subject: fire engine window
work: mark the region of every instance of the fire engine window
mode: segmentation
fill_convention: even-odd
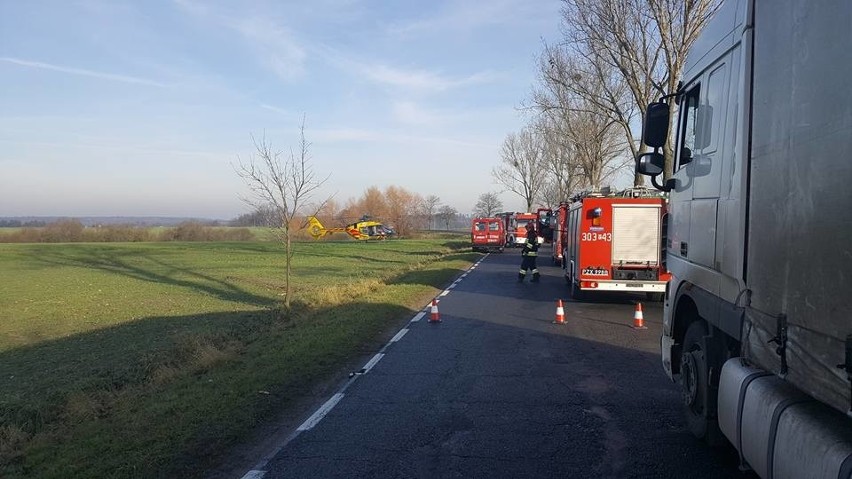
[[[485,225],[482,223],[475,223],[475,227],[476,231],[484,231],[485,229]]]
[[[678,169],[692,161],[696,146],[696,137],[699,111],[700,85],[695,85],[692,89],[687,92],[681,102],[681,124],[682,126],[678,140],[678,148],[676,152]]]
[[[491,222],[490,224],[489,222],[489,230],[492,231],[498,231],[499,229],[499,223],[495,222]]]

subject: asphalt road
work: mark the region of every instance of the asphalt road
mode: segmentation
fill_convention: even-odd
[[[658,354],[662,306],[643,302],[646,330],[632,329],[635,297],[608,296],[581,303],[567,302],[567,288],[560,269],[552,266],[546,249],[539,263],[543,274],[541,284],[518,283],[519,250],[509,250],[487,256],[439,300],[442,323],[428,324],[428,315],[410,324],[383,351],[384,356],[334,396],[320,421],[317,414],[272,458],[246,477],[281,478],[401,478],[405,477],[480,478],[582,478],[613,477],[712,478],[741,477],[731,450],[710,451],[686,432],[681,421],[679,390],[663,374]],[[553,324],[558,298],[565,300],[566,325]]]

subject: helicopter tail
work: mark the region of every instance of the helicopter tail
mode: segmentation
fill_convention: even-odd
[[[308,219],[308,223],[307,228],[309,233],[314,239],[318,239],[326,235],[332,233],[325,228],[323,226],[317,218],[311,215]]]

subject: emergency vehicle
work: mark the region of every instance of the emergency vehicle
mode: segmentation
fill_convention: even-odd
[[[472,251],[495,251],[502,252],[505,244],[505,239],[504,220],[496,217],[490,217],[484,218],[481,217],[472,219],[471,230]]]
[[[650,198],[615,197],[591,193],[579,196],[568,208],[563,223],[560,228],[563,232],[563,266],[565,277],[571,288],[571,296],[579,301],[586,292],[597,291],[630,292],[646,293],[649,300],[662,301],[670,275],[666,270],[662,261],[663,227],[666,203],[663,197]]]
[[[515,213],[514,216],[513,226],[514,228],[512,233],[510,233],[512,245],[518,247],[522,247],[526,242],[526,224],[532,222],[534,227],[538,221],[538,215],[535,213]],[[539,233],[538,227],[535,232]]]
[[[495,217],[501,220],[503,225],[504,235],[504,242],[505,246],[509,247],[514,246],[514,234],[515,230],[514,223],[514,212],[503,212],[495,214]]]
[[[555,211],[553,217],[553,224],[551,241],[553,245],[552,250],[552,260],[554,265],[561,266],[563,259],[563,253],[567,232],[566,228],[568,211],[570,206],[570,202],[562,202]]]
[[[539,237],[543,239],[544,243],[552,244],[553,236],[552,238],[554,227],[553,229],[554,221],[553,210],[550,208],[538,208],[536,212],[537,222],[536,230]]]

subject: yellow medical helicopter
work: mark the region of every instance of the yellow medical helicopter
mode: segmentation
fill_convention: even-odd
[[[349,224],[344,227],[325,228],[315,216],[309,216],[307,228],[309,233],[315,240],[334,233],[345,233],[356,240],[362,241],[371,240],[383,240],[395,234],[393,230],[379,222],[370,220],[365,216],[359,221]]]

